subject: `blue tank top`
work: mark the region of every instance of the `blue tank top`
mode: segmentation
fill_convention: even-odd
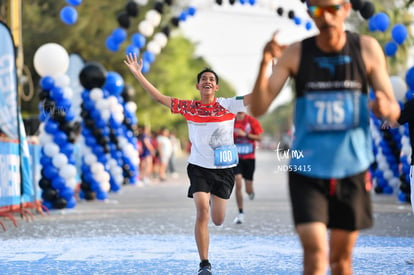
[[[347,42],[341,51],[333,53],[322,52],[316,45],[315,37],[305,39],[302,43],[301,62],[295,79],[296,89],[296,102],[294,114],[295,135],[290,153],[290,158],[291,169],[297,172],[308,176],[327,179],[347,177],[361,172],[368,168],[374,160],[371,135],[369,130],[368,83],[364,64],[361,55],[359,35],[347,32]]]

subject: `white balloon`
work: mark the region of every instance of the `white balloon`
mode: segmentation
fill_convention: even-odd
[[[103,98],[103,93],[102,89],[98,88],[93,88],[90,92],[90,94],[89,95],[92,100],[97,101]]]
[[[69,178],[71,179],[67,179],[66,182],[66,186],[72,189],[75,189],[77,187],[78,183],[76,179],[74,178]]]
[[[55,86],[60,87],[65,87],[69,86],[70,82],[70,79],[68,75],[67,74],[63,74],[54,77],[55,82]]]
[[[107,180],[106,182],[101,182],[100,185],[101,189],[106,192],[109,192],[110,190],[110,184]]]
[[[153,54],[157,55],[161,52],[161,48],[160,45],[156,44],[158,43],[154,41],[150,41],[147,46],[148,51],[153,53]]]
[[[125,107],[129,112],[134,113],[136,112],[137,108],[137,104],[135,103],[136,102],[130,101],[126,103],[125,106]]]
[[[66,180],[68,180],[75,177],[77,172],[76,168],[75,166],[70,164],[65,164],[59,171],[59,175],[65,179]]]
[[[39,135],[39,142],[42,146],[43,145],[49,144],[53,142],[53,136],[43,131]]]
[[[138,29],[141,34],[147,37],[151,36],[153,34],[154,28],[152,24],[148,21],[147,20],[143,20],[143,21],[139,23]]]
[[[168,37],[163,33],[162,32],[158,32],[158,33],[154,35],[154,41],[156,41],[161,48],[163,48],[167,45],[168,41]]]
[[[92,166],[92,164],[96,162],[97,161],[97,157],[92,153],[89,153],[85,155],[84,160],[87,165]]]
[[[93,174],[98,174],[104,172],[105,169],[104,168],[103,164],[99,162],[95,162],[93,165],[92,163],[91,170]]]
[[[53,165],[58,168],[62,168],[64,166],[68,163],[68,159],[66,155],[62,153],[60,153],[53,156],[52,161]]]
[[[159,25],[161,21],[161,17],[160,13],[155,10],[150,10],[146,12],[146,17],[145,17],[148,22],[152,24],[153,27],[155,27]]]
[[[389,169],[387,170],[383,173],[385,179],[389,180],[388,181],[392,179],[394,177],[393,172]]]
[[[400,77],[398,76],[390,76],[390,79],[394,93],[395,96],[397,100],[404,102],[405,100],[405,95],[408,89],[406,82]]]
[[[100,112],[102,118],[104,121],[108,121],[111,115],[111,112],[107,109],[103,110],[101,110],[101,114]]]
[[[59,148],[55,143],[49,143],[44,146],[44,151],[47,156],[52,157],[57,154],[58,154],[60,149]]]
[[[97,100],[95,105],[97,109],[101,111],[107,109],[109,104],[108,103],[105,99],[101,98],[102,99]]]
[[[64,98],[71,100],[73,97],[73,90],[68,86],[64,88],[63,89],[63,94]],[[72,103],[74,103],[73,100]]]
[[[107,99],[108,105],[110,109],[112,109],[119,104],[118,101],[118,99],[114,96],[109,96]]]
[[[69,56],[65,48],[60,45],[56,43],[48,43],[39,47],[36,51],[34,55],[34,66],[38,74],[43,77],[45,76],[49,76],[53,77],[65,74],[68,69],[69,65]]]
[[[134,3],[135,1],[138,5],[142,6],[145,6],[148,2],[148,0],[134,0]]]

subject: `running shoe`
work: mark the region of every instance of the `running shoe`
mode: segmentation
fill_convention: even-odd
[[[236,224],[242,224],[244,221],[244,215],[243,213],[239,213],[238,216],[237,215],[233,222]]]
[[[211,269],[211,265],[209,264],[207,265],[201,266],[201,264],[199,269],[198,271],[198,275],[212,275]]]
[[[412,259],[407,259],[406,262],[407,264],[414,265],[414,258]]]
[[[254,199],[255,195],[255,193],[253,192],[249,194],[248,195],[249,199],[252,200]]]

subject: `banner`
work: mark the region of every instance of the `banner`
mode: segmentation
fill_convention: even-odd
[[[14,176],[8,181],[0,181],[0,189],[3,190],[7,189],[16,192],[15,196],[21,196],[23,201],[29,201],[34,199],[34,185],[31,170],[31,160],[23,122],[19,108],[18,101],[18,92],[16,68],[16,59],[13,38],[8,27],[4,23],[0,21],[0,39],[1,43],[0,52],[0,130],[9,138],[13,140],[17,140],[19,144],[17,155],[18,159],[18,163],[10,163],[19,175],[19,177]]]

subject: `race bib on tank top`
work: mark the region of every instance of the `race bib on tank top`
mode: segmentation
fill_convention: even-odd
[[[308,131],[340,131],[352,129],[360,125],[360,109],[359,111],[361,93],[352,91],[313,91],[305,94],[306,110],[306,122]]]

